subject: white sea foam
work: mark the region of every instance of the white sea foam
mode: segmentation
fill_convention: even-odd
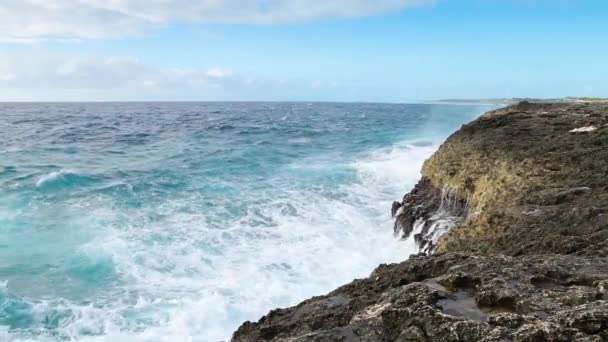
[[[249,207],[244,216],[221,227],[209,225],[210,213],[203,210],[180,210],[205,201],[200,195],[168,200],[159,207],[129,212],[118,212],[108,203],[87,207],[89,217],[100,217],[117,224],[101,225],[96,239],[81,248],[83,253],[111,258],[124,285],[119,292],[122,297],[85,306],[67,302],[60,304],[73,312],[71,318],[60,325],[58,332],[71,340],[124,342],[139,341],[209,341],[228,340],[232,332],[245,320],[256,320],[271,309],[295,304],[311,296],[323,294],[357,277],[365,277],[380,263],[401,261],[414,251],[413,245],[394,240],[392,234],[389,202],[400,197],[417,181],[422,163],[434,150],[435,146],[403,143],[393,147],[369,152],[344,165],[356,172],[356,181],[338,190],[346,196],[327,197],[323,192],[297,188],[279,187],[255,194],[267,200],[259,206]],[[58,303],[40,303],[38,309],[42,314],[51,308],[58,309]],[[313,168],[333,165],[334,160],[326,159],[307,166]],[[60,172],[40,179],[39,184],[61,176]],[[153,210],[161,219],[150,220],[146,217]],[[120,224],[122,218],[128,218],[128,225]]]
[[[9,327],[0,325],[0,341],[9,341],[12,337],[10,333],[9,332]]]
[[[585,127],[581,127],[573,129],[568,132],[573,133],[585,133],[592,132],[598,129],[594,126],[583,126]]]
[[[438,146],[431,143],[419,141],[420,142],[404,142],[387,148],[376,150],[370,153],[368,157],[354,162],[355,167],[360,171],[361,177],[364,177],[370,191],[377,191],[379,186],[388,192],[396,192],[402,194],[411,186],[411,181],[417,181],[420,176],[421,167],[423,162],[427,158],[436,150]]]
[[[288,139],[288,142],[294,144],[307,144],[311,142],[311,138],[301,137],[299,138],[294,138]]]

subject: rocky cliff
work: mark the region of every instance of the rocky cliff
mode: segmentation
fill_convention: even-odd
[[[487,113],[454,133],[424,165],[420,182],[402,201],[393,203],[392,213],[395,218],[395,233],[405,238],[413,235],[421,253],[399,264],[381,265],[366,279],[357,280],[326,295],[309,299],[294,307],[274,310],[255,323],[246,322],[234,333],[233,341],[608,341],[608,103],[576,103],[532,104],[524,103]]]

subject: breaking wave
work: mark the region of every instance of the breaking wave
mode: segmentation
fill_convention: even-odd
[[[36,187],[42,190],[47,190],[54,189],[77,186],[85,185],[91,182],[95,181],[95,177],[84,175],[77,172],[73,170],[67,169],[63,169],[51,172],[42,176],[38,179],[36,183]]]
[[[271,104],[165,104],[157,116],[126,115],[130,112],[146,112],[143,104],[121,104],[109,115],[99,116],[94,106],[86,108],[81,121],[72,118],[70,125],[86,125],[98,119],[100,128],[110,124],[120,130],[104,130],[92,137],[71,137],[84,146],[69,154],[62,154],[62,147],[25,162],[22,154],[5,154],[8,165],[16,165],[17,173],[42,175],[37,180],[13,174],[1,175],[0,210],[1,215],[0,266],[0,341],[225,341],[244,320],[256,320],[272,308],[292,305],[311,296],[323,294],[357,277],[365,277],[380,263],[401,261],[416,250],[414,245],[393,238],[389,204],[403,195],[418,180],[421,164],[437,147],[434,134],[430,140],[423,129],[436,114],[430,105],[393,105]],[[22,147],[21,137],[0,130],[1,139]],[[55,166],[61,161],[72,168],[49,172],[46,166],[36,169],[37,162]],[[35,136],[46,144],[61,145],[63,137]],[[146,134],[146,140],[135,144],[122,138]],[[455,126],[468,118],[470,109],[456,119],[449,115]],[[61,122],[59,111],[49,122]]]

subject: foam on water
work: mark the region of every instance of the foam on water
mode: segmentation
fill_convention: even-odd
[[[332,199],[313,191],[281,188],[266,195],[275,199],[250,212],[244,217],[221,230],[214,230],[200,223],[206,220],[198,213],[175,213],[173,209],[196,202],[198,198],[184,198],[163,205],[171,215],[153,224],[133,225],[125,228],[105,227],[105,231],[80,249],[83,256],[90,260],[110,258],[116,271],[128,284],[124,290],[132,296],[129,300],[101,307],[71,303],[42,302],[31,308],[33,316],[43,320],[59,311],[70,312],[55,329],[61,336],[83,340],[142,341],[216,341],[229,338],[229,334],[244,320],[255,320],[271,308],[294,304],[308,297],[326,292],[356,277],[364,277],[381,262],[400,261],[412,252],[391,237],[389,217],[386,213],[391,197],[406,189],[416,179],[421,162],[432,152],[433,147],[416,147],[405,145],[368,152],[366,156],[342,167],[354,167],[358,181],[343,188],[348,197]],[[109,208],[99,207],[88,213],[92,216],[111,218],[115,213]],[[329,159],[307,167],[335,167]],[[271,224],[255,224],[262,217]],[[140,215],[135,211],[127,215]]]
[[[434,134],[430,140],[420,127],[428,127],[429,118],[408,111],[430,112],[427,107],[367,105],[239,105],[219,104],[154,109],[169,116],[151,125],[137,115],[135,105],[118,106],[107,119],[96,114],[109,108],[83,107],[92,113],[82,121],[88,125],[121,127],[119,132],[101,131],[94,142],[64,149],[64,139],[75,140],[73,119],[48,139],[59,146],[50,152],[31,149],[36,161],[17,154],[7,154],[16,172],[0,176],[4,193],[0,195],[0,256],[9,266],[0,266],[0,341],[225,341],[244,320],[256,320],[272,308],[289,306],[314,295],[320,295],[357,277],[365,277],[380,263],[401,261],[415,251],[414,244],[393,239],[389,204],[400,197],[419,179],[421,163],[437,148]],[[467,113],[452,121],[455,126],[473,114]],[[15,145],[24,146],[23,134],[15,136]],[[348,120],[345,113],[368,121]],[[241,112],[252,113],[250,117],[241,117]],[[397,124],[388,120],[401,117]]]
[[[154,225],[133,227],[126,231],[111,231],[92,243],[88,248],[111,251],[118,272],[130,278],[131,290],[139,296],[136,303],[115,308],[113,315],[108,316],[107,310],[98,311],[99,319],[89,319],[95,312],[84,316],[85,320],[67,326],[68,330],[96,325],[102,320],[109,329],[103,337],[118,341],[130,341],[134,339],[145,341],[171,340],[215,341],[229,338],[229,334],[244,320],[255,320],[271,308],[294,304],[308,297],[326,292],[356,277],[365,277],[378,263],[402,260],[412,252],[391,237],[389,215],[383,214],[389,206],[387,192],[407,188],[415,178],[408,179],[408,174],[415,175],[409,168],[419,169],[422,161],[432,151],[432,147],[418,148],[405,146],[371,152],[366,158],[352,162],[360,181],[343,189],[349,196],[345,199],[331,199],[310,191],[287,189],[268,195],[276,199],[249,213],[243,218],[222,230],[213,230],[197,224],[205,220],[197,214],[176,214]],[[127,311],[142,320],[155,322],[140,332],[129,332],[120,324]],[[407,161],[407,167],[400,168],[390,162],[392,157],[395,164]],[[255,224],[262,217],[272,224],[263,225]],[[178,208],[183,203],[167,204]],[[179,201],[197,201],[191,198]]]
[[[343,188],[346,198],[332,199],[316,192],[296,189],[278,189],[266,195],[275,199],[248,213],[243,218],[220,230],[201,225],[205,220],[200,213],[176,213],[173,209],[196,202],[198,198],[183,198],[163,205],[169,216],[150,225],[144,217],[138,218],[143,224],[118,229],[110,226],[94,240],[81,247],[81,252],[89,259],[111,258],[116,271],[127,284],[123,290],[133,296],[127,300],[101,307],[71,303],[41,302],[31,309],[33,316],[47,317],[57,310],[70,312],[54,331],[67,338],[84,340],[141,341],[216,341],[229,338],[229,334],[244,320],[255,320],[271,308],[294,304],[308,297],[326,292],[356,277],[365,277],[378,263],[400,261],[412,252],[392,238],[387,210],[391,196],[404,191],[415,180],[422,162],[435,147],[418,147],[405,144],[373,151],[343,167],[353,167],[358,181]],[[109,208],[99,207],[88,215],[108,218],[117,214]],[[331,160],[324,160],[308,168],[329,167]],[[262,217],[271,224],[255,224]]]

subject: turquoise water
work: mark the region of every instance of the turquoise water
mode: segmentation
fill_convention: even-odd
[[[365,277],[378,263],[401,261],[414,250],[410,243],[393,239],[389,205],[417,181],[421,164],[448,134],[489,108],[482,106],[450,105],[258,103],[170,103],[58,104],[0,104],[0,341],[225,341],[243,320],[256,320],[272,308],[294,304],[308,297],[321,294],[356,277]]]

